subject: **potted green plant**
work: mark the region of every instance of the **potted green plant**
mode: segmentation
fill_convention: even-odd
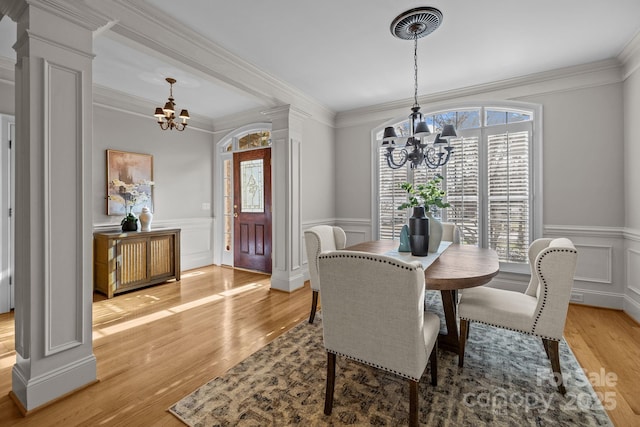
[[[400,210],[413,208],[413,214],[409,219],[409,241],[412,254],[416,256],[425,256],[430,252],[436,252],[439,248],[442,237],[442,225],[439,220],[434,218],[431,211],[434,207],[443,208],[450,207],[450,204],[443,201],[447,193],[439,187],[443,179],[442,175],[436,175],[434,178],[423,184],[414,185],[408,182],[401,183],[400,187],[408,193],[408,200],[397,207]]]
[[[404,182],[400,184],[400,187],[408,193],[408,201],[402,204],[398,208],[398,210],[403,210],[409,208],[418,207],[422,206],[426,213],[431,213],[432,207],[445,208],[451,207],[449,203],[442,201],[446,195],[446,192],[440,188],[440,184],[444,178],[440,175],[436,175],[434,178],[423,184],[414,185],[409,182]]]

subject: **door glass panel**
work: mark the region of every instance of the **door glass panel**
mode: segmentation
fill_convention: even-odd
[[[238,140],[238,150],[246,150],[256,148],[271,146],[270,131],[259,131],[261,132],[252,133],[247,135],[243,137]]]
[[[256,160],[242,161],[240,164],[240,172],[241,180],[240,184],[241,190],[241,212],[254,213],[264,213],[264,163],[262,159]]]
[[[232,160],[224,160],[224,237],[224,251],[231,251],[232,229],[233,225],[232,218],[233,213],[232,206],[232,200],[233,196],[232,187]]]

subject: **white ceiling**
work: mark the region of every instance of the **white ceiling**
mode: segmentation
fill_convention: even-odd
[[[138,9],[169,20],[173,24],[163,30],[176,34],[188,28],[266,73],[270,79],[282,82],[335,112],[409,98],[413,95],[413,43],[393,38],[389,29],[391,21],[401,12],[419,6],[439,7],[444,16],[442,26],[430,35],[419,40],[419,86],[421,95],[468,87],[616,57],[640,30],[640,0],[539,0],[526,2],[510,0],[436,0],[425,2],[406,0],[329,0],[318,1],[192,0],[185,2],[170,0],[135,0]],[[233,72],[223,84],[213,76],[180,63],[175,54],[153,51],[106,29],[95,34],[94,83],[158,104],[163,103],[168,95],[167,75],[178,79],[174,92],[178,108],[189,108],[190,113],[213,118],[268,105],[268,101],[253,93],[242,93],[242,85],[233,85]],[[15,58],[11,46],[15,40],[15,25],[4,18],[0,23],[0,56]],[[109,2],[124,4],[122,0],[100,0],[100,7]]]

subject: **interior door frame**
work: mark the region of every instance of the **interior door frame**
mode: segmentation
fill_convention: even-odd
[[[15,158],[13,146],[15,142],[15,120],[13,116],[0,115],[0,222],[0,313],[8,312],[14,308],[14,286],[12,278],[14,269],[14,244],[13,239],[14,233],[13,217],[14,196],[14,170]]]

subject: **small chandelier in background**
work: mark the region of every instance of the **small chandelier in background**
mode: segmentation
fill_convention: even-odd
[[[401,39],[414,41],[414,104],[411,109],[410,120],[410,135],[398,137],[393,127],[385,127],[384,132],[382,146],[386,148],[385,156],[389,167],[395,169],[402,167],[409,161],[412,169],[424,164],[431,169],[445,165],[449,160],[453,148],[447,138],[457,136],[454,126],[450,124],[445,124],[441,132],[436,135],[434,140],[430,143],[424,138],[431,134],[428,125],[423,119],[418,102],[418,73],[417,40],[435,31],[440,25],[443,17],[440,10],[430,7],[420,7],[405,12],[394,19],[391,25],[391,31],[394,36]],[[406,142],[405,146],[399,150],[400,154],[398,160],[394,159],[395,141]]]
[[[187,126],[187,120],[190,118],[187,109],[182,109],[178,118],[182,119],[182,123],[178,123],[174,121],[176,119],[175,114],[175,104],[172,92],[173,85],[177,81],[173,78],[167,77],[166,80],[170,85],[170,95],[167,102],[165,103],[164,107],[157,107],[154,114],[161,129],[165,130],[170,129],[170,130],[175,129],[182,132]]]

